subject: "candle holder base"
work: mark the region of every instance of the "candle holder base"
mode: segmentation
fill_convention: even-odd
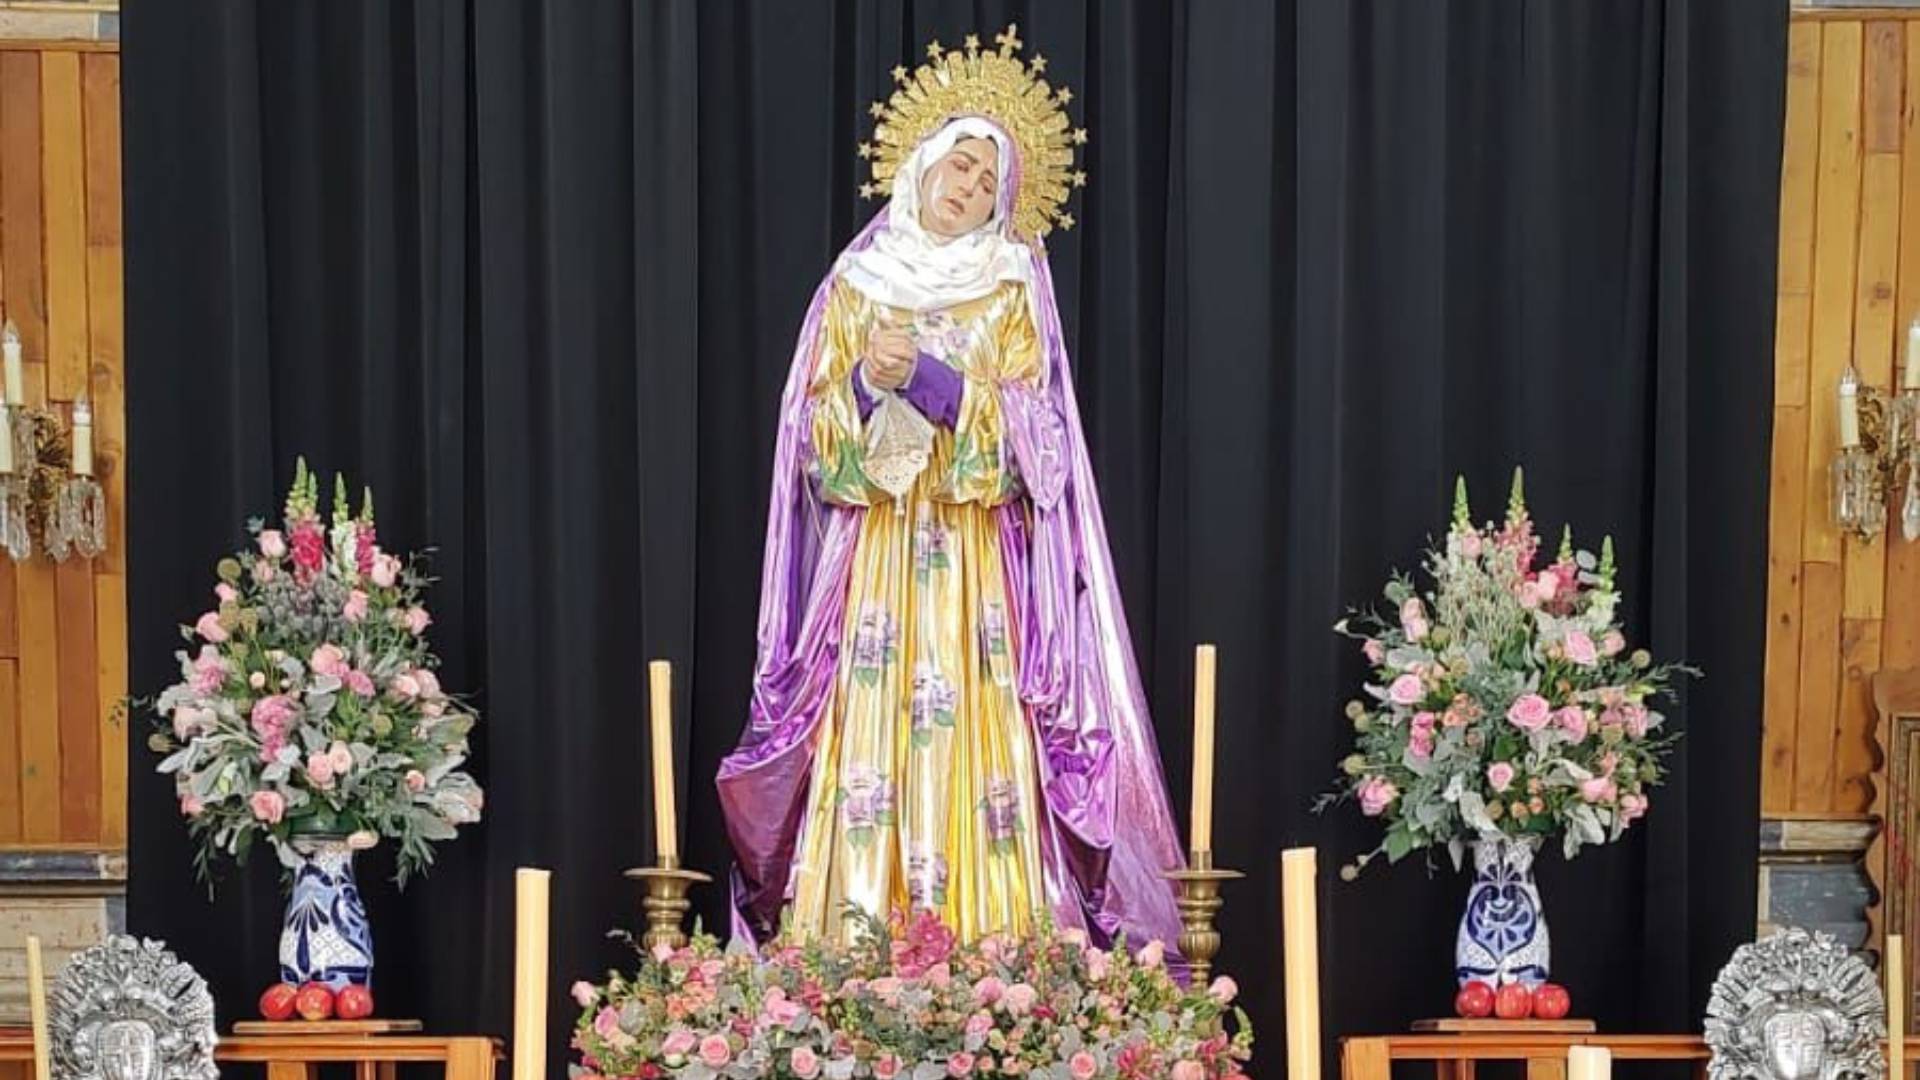
[[[1214,868],[1211,851],[1190,852],[1190,869],[1166,872],[1164,876],[1175,885],[1178,894],[1176,900],[1183,926],[1178,945],[1188,964],[1190,987],[1204,989],[1210,981],[1213,961],[1221,947],[1222,939],[1213,919],[1225,903],[1220,891],[1222,883],[1245,877],[1240,871]]]
[[[688,938],[683,928],[684,916],[692,908],[688,895],[693,886],[712,882],[711,876],[697,871],[680,868],[675,860],[662,860],[670,865],[629,869],[623,876],[641,881],[645,889],[642,906],[647,926],[641,940],[647,951],[663,944],[672,949],[679,949],[687,944]]]

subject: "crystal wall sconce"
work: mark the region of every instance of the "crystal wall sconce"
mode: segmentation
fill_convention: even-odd
[[[106,541],[106,498],[95,474],[91,408],[84,395],[71,406],[70,417],[63,419],[57,412],[25,404],[20,341],[16,326],[9,319],[0,334],[0,362],[4,368],[4,401],[0,403],[0,548],[16,563],[31,558],[37,549],[59,562],[75,555],[90,559],[104,552]]]

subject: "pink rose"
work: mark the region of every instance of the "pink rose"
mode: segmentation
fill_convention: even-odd
[[[287,553],[287,546],[283,534],[278,530],[261,530],[257,537],[258,547],[262,555],[269,559],[277,560],[284,557]]]
[[[342,777],[351,770],[355,763],[351,750],[343,741],[335,740],[326,752],[335,774]]]
[[[1617,630],[1608,630],[1603,636],[1600,648],[1602,655],[1609,657],[1616,656],[1625,649],[1626,643],[1624,636]]]
[[[1087,971],[1089,979],[1096,982],[1105,980],[1110,970],[1110,956],[1104,951],[1096,948],[1088,950],[1086,954]]]
[[[368,612],[369,598],[364,591],[356,589],[351,591],[342,609],[342,615],[348,622],[357,623],[365,619]]]
[[[1580,794],[1587,803],[1602,803],[1611,802],[1615,799],[1617,788],[1614,780],[1609,776],[1602,775],[1580,783]]]
[[[1429,760],[1435,747],[1436,738],[1432,729],[1415,727],[1410,733],[1408,748],[1408,755],[1415,760]]]
[[[1515,769],[1510,763],[1502,761],[1491,764],[1485,772],[1490,786],[1495,792],[1504,793],[1511,785],[1515,775]]]
[[[410,632],[416,636],[423,634],[432,621],[430,615],[423,607],[416,606],[408,609],[405,615],[406,625]]]
[[[1645,815],[1649,806],[1649,800],[1645,795],[1632,793],[1620,795],[1618,803],[1619,820],[1624,824],[1630,823]]]
[[[975,1001],[984,1006],[990,1006],[998,1002],[1003,995],[1006,987],[1003,981],[996,976],[988,975],[977,982],[973,988]]]
[[[895,1055],[888,1053],[881,1056],[873,1062],[872,1069],[875,1080],[894,1080],[899,1074],[901,1067],[901,1062]]]
[[[1085,1050],[1079,1050],[1069,1060],[1068,1064],[1070,1073],[1074,1080],[1091,1080],[1096,1075],[1098,1068],[1098,1061],[1092,1054]]]
[[[570,988],[571,995],[579,1007],[584,1008],[591,1006],[597,998],[597,989],[590,983],[583,980],[574,982]]]
[[[1537,694],[1528,693],[1518,698],[1508,710],[1507,717],[1515,726],[1530,732],[1538,730],[1547,724],[1551,716],[1551,706],[1545,698]]]
[[[264,585],[275,579],[276,573],[273,564],[264,559],[260,559],[255,561],[251,570],[251,575],[256,583]]]
[[[974,1055],[964,1050],[950,1055],[947,1061],[947,1076],[955,1078],[965,1077],[971,1074],[975,1062]]]
[[[441,695],[442,689],[436,674],[431,669],[423,668],[415,669],[412,673],[420,688],[420,694],[424,697],[436,697]]]
[[[1628,703],[1620,707],[1621,718],[1628,736],[1635,739],[1642,738],[1646,735],[1649,723],[1649,714],[1645,706],[1634,703]]]
[[[372,680],[366,673],[356,669],[352,669],[345,674],[344,679],[345,684],[355,695],[365,698],[373,697],[376,691]]]
[[[994,1022],[989,1014],[982,1012],[976,1012],[969,1017],[965,1026],[965,1031],[968,1036],[976,1038],[983,1038],[993,1028]]]
[[[783,992],[776,997],[777,987],[774,993],[770,993],[762,1008],[769,1023],[773,1026],[783,1028],[789,1026],[803,1014],[805,1008],[799,1003],[785,998]]]
[[[376,586],[382,588],[392,588],[398,580],[401,570],[401,564],[398,558],[383,552],[375,556],[369,577]]]
[[[593,1026],[595,1033],[604,1040],[612,1040],[621,1034],[618,1010],[608,1005],[599,1010],[594,1019]]]
[[[1591,667],[1598,663],[1598,651],[1590,636],[1580,630],[1570,631],[1565,637],[1563,644],[1564,653],[1569,660],[1577,665]]]
[[[1393,703],[1405,706],[1417,704],[1425,695],[1425,687],[1419,676],[1412,674],[1403,674],[1392,683],[1389,689],[1389,698]]]
[[[1174,1065],[1170,1074],[1171,1080],[1206,1080],[1206,1070],[1199,1062],[1189,1059],[1183,1059]]]
[[[1362,812],[1365,816],[1380,816],[1399,795],[1397,787],[1383,777],[1373,776],[1367,778],[1361,785],[1357,793]]]
[[[274,790],[260,790],[252,793],[249,799],[249,808],[255,818],[270,825],[279,823],[284,815],[285,803],[284,797]]]
[[[1222,975],[1216,977],[1209,986],[1207,993],[1217,1004],[1224,1006],[1230,1003],[1237,997],[1238,991],[1237,983],[1230,976]]]
[[[820,1064],[817,1054],[812,1048],[803,1045],[793,1049],[790,1058],[790,1068],[794,1075],[802,1080],[810,1080],[819,1074]]]
[[[676,1027],[669,1032],[662,1042],[661,1048],[663,1055],[686,1055],[696,1048],[698,1040],[690,1030]]]
[[[423,791],[427,785],[427,779],[424,773],[416,768],[407,771],[404,777],[404,782],[409,791],[415,793]]]
[[[190,793],[180,796],[179,807],[182,814],[187,817],[198,817],[204,810],[204,803],[202,799]]]
[[[215,586],[216,597],[223,605],[235,602],[239,596],[238,591],[229,584],[222,582]]]
[[[1147,943],[1139,952],[1136,958],[1138,963],[1144,968],[1151,969],[1159,967],[1164,961],[1165,946],[1160,940],[1156,939]]]
[[[196,633],[206,641],[215,644],[220,644],[228,640],[229,634],[225,627],[221,625],[220,619],[217,612],[208,612],[199,617],[194,628]]]
[[[699,1056],[702,1063],[713,1069],[722,1068],[731,1058],[732,1051],[728,1041],[723,1035],[711,1034],[702,1039],[699,1044]]]
[[[1554,713],[1554,722],[1565,731],[1572,742],[1579,742],[1585,739],[1588,733],[1588,719],[1586,711],[1578,706],[1566,706]]]
[[[343,651],[338,646],[328,643],[321,646],[314,650],[310,658],[309,666],[315,674],[343,678],[350,668]]]
[[[271,734],[283,734],[287,725],[294,717],[297,711],[291,699],[284,695],[272,695],[256,700],[250,712],[251,727],[256,734],[265,737]]]
[[[1037,997],[1036,989],[1023,981],[1008,986],[1002,999],[1007,1010],[1012,1016],[1022,1016],[1031,1011]]]
[[[389,690],[398,698],[404,701],[411,700],[419,696],[421,692],[419,682],[412,674],[404,672],[393,678],[389,684]]]
[[[335,775],[332,762],[329,756],[323,752],[314,752],[307,757],[306,770],[309,778],[315,785],[323,790],[330,789],[335,781]]]
[[[1383,663],[1385,658],[1385,648],[1379,640],[1367,639],[1362,646],[1363,653],[1369,662],[1377,666]]]
[[[1429,629],[1423,605],[1418,598],[1410,597],[1401,605],[1400,614],[1402,627],[1410,641],[1419,641],[1425,637]]]

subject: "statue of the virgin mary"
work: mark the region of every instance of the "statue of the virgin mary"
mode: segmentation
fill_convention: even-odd
[[[1049,89],[1010,27],[993,49],[929,50],[930,61],[910,76],[902,67],[863,155],[872,160],[875,183],[862,190],[891,199],[836,260],[807,309],[782,403],[765,554],[750,723],[717,779],[734,849],[736,931],[764,938],[784,921],[803,936],[850,937],[849,909],[880,917],[930,910],[963,939],[1025,932],[1043,917],[1097,940],[1176,940],[1180,923],[1164,872],[1184,865],[1131,648],[1074,396],[1043,239],[1052,226],[1072,227],[1062,204],[1085,175],[1073,170],[1073,148],[1086,140],[1063,113],[1069,91]]]

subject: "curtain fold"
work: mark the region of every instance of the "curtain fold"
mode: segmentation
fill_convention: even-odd
[[[1340,706],[1359,687],[1361,660],[1329,627],[1442,527],[1456,473],[1497,513],[1511,466],[1524,463],[1538,521],[1617,537],[1635,638],[1709,671],[1675,713],[1686,734],[1648,820],[1626,843],[1541,867],[1557,964],[1581,1011],[1616,1029],[1693,1030],[1717,965],[1753,928],[1774,254],[1787,6],[1728,0],[1611,3],[1145,2],[411,0],[249,5],[183,0],[124,14],[132,680],[143,691],[168,682],[176,626],[206,608],[212,560],[272,505],[296,455],[375,486],[388,545],[435,548],[435,646],[484,713],[475,737],[489,820],[443,850],[430,878],[396,894],[377,851],[362,874],[374,910],[380,1009],[446,1030],[508,1030],[512,867],[554,868],[554,986],[625,961],[601,931],[638,922],[637,896],[618,872],[650,857],[642,660],[677,661],[676,772],[690,863],[718,873],[728,857],[710,777],[744,722],[775,411],[792,336],[818,273],[877,205],[857,198],[867,103],[888,91],[890,67],[1015,21],[1092,134],[1075,229],[1051,237],[1051,256],[1113,550],[1176,804],[1185,809],[1192,643],[1221,644],[1217,860],[1251,874],[1227,896],[1226,957],[1265,1036],[1258,1068],[1279,1069],[1278,850],[1320,845],[1327,1033],[1392,1029],[1444,1009],[1462,880],[1408,864],[1342,884],[1332,871],[1374,838],[1357,813],[1310,814],[1347,744]],[[213,981],[223,1022],[243,1017],[272,972],[280,899],[265,859],[206,893],[192,881],[185,831],[132,723],[130,926],[169,941]],[[724,926],[717,887],[697,898],[707,926]],[[556,992],[554,1032],[573,1019]]]

